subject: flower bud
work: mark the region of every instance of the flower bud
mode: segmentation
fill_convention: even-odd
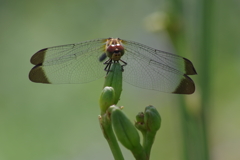
[[[114,130],[118,139],[122,144],[124,146],[128,149],[135,152],[136,148],[142,148],[140,144],[140,138],[138,133],[136,129],[132,123],[130,121],[123,113],[119,108],[114,108],[116,109],[112,109],[111,116],[112,124],[114,128]]]
[[[115,95],[114,104],[117,104],[118,100],[119,101],[122,90],[122,68],[120,64],[118,63],[113,63],[105,78],[104,88],[106,86],[110,86],[114,88],[115,92]]]
[[[146,130],[146,126],[144,122],[144,113],[143,112],[139,112],[136,117],[135,127],[140,131],[143,132],[147,131]]]
[[[143,112],[139,112],[136,117],[136,121],[139,123],[143,123],[144,121],[144,113]]]
[[[115,97],[115,93],[113,88],[111,87],[105,87],[102,92],[100,96],[99,103],[101,111],[101,114],[104,114],[109,107],[114,104]]]
[[[149,132],[156,132],[158,129],[159,131],[159,129],[161,125],[161,118],[158,112],[155,107],[151,106],[147,106],[145,109],[144,117],[144,121],[147,128]]]

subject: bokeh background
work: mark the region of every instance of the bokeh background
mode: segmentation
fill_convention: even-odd
[[[117,37],[136,41],[155,48],[179,54],[188,58],[195,64],[198,75],[192,77],[196,83],[197,88],[195,94],[186,96],[169,94],[140,89],[124,83],[121,99],[118,105],[125,107],[124,112],[133,122],[137,113],[144,110],[145,106],[152,104],[158,109],[162,118],[162,127],[158,133],[152,150],[151,159],[160,159],[175,160],[184,159],[181,117],[179,107],[179,96],[189,104],[187,110],[191,114],[196,114],[203,103],[203,88],[206,87],[204,96],[207,90],[208,107],[204,110],[207,114],[205,124],[207,130],[209,153],[210,160],[240,160],[240,98],[239,94],[240,70],[240,22],[239,18],[240,12],[240,0],[209,0],[212,5],[204,6],[206,1],[156,0],[147,1],[141,0],[124,0],[120,1],[108,0],[95,1],[91,0],[70,0],[66,1],[48,0],[35,1],[29,0],[12,0],[6,1],[0,0],[0,7],[0,131],[0,160],[71,160],[114,159],[99,127],[98,116],[100,112],[98,101],[103,84],[103,78],[93,82],[84,84],[54,85],[38,84],[30,82],[28,78],[28,73],[33,66],[30,63],[30,57],[37,51],[43,48],[57,45],[73,43],[99,38]],[[166,26],[169,10],[174,14],[171,9],[174,3],[182,7],[181,19],[184,23],[184,36],[189,52],[184,55],[176,49],[176,43],[172,41],[173,37]],[[199,32],[204,23],[202,19],[205,12],[203,8],[207,8],[210,15],[209,27],[206,33]],[[209,55],[201,53],[201,40],[203,36],[211,37],[207,40]],[[133,159],[131,153],[123,148],[125,159]],[[204,84],[201,78],[204,72],[208,73]],[[199,58],[203,54],[205,59]]]

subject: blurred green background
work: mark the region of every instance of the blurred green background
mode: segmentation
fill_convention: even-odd
[[[28,78],[28,73],[33,66],[30,62],[30,57],[37,51],[43,48],[57,45],[73,43],[99,38],[117,37],[136,41],[158,49],[176,53],[168,34],[164,29],[163,16],[172,1],[164,1],[154,0],[150,1],[138,0],[127,0],[117,1],[103,0],[99,1],[83,0],[70,0],[66,1],[48,0],[37,1],[25,0],[11,0],[7,1],[0,1],[0,71],[1,75],[0,82],[0,160],[73,160],[82,159],[86,160],[99,159],[113,159],[111,152],[101,132],[98,121],[99,110],[98,101],[103,84],[104,78],[90,83],[75,85],[52,85],[31,83]],[[240,22],[239,18],[240,12],[240,1],[234,0],[212,0],[211,29],[211,40],[209,45],[211,50],[208,82],[210,103],[206,122],[208,130],[209,146],[209,155],[212,160],[240,160],[240,98],[239,94],[240,68]],[[201,91],[205,84],[198,85],[199,80],[204,70],[200,70],[197,76],[191,76],[196,81],[197,88],[195,94],[186,96],[169,94],[140,89],[124,83],[121,99],[118,105],[125,107],[124,111],[133,122],[137,113],[144,110],[145,106],[152,104],[157,108],[162,117],[162,126],[157,136],[152,150],[151,159],[179,160],[183,158],[182,148],[183,144],[178,101],[179,97],[187,98],[187,103],[193,104],[187,110],[193,114],[198,111],[201,103]],[[185,24],[185,28],[190,54],[182,55],[190,59],[195,65],[197,71],[205,62],[199,60],[199,54],[198,50],[200,33],[198,31],[201,26],[202,1],[176,1],[185,7],[183,17]],[[123,148],[125,159],[133,159],[131,154]]]

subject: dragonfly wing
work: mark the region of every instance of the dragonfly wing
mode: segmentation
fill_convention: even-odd
[[[66,45],[57,46],[43,49],[34,54],[31,59],[31,63],[35,65],[32,69],[29,74],[29,79],[34,82],[45,83],[80,83],[89,82],[101,77],[105,75],[104,66],[99,60],[99,58],[104,52],[106,39],[99,39],[95,40],[79,43]]]
[[[138,87],[146,89],[150,89],[165,92],[175,93],[182,94],[190,94],[195,91],[195,87],[194,83],[191,78],[186,75],[192,75],[197,74],[191,62],[187,59],[180,56],[176,55],[166,52],[158,50],[136,42],[123,40],[122,42],[125,48],[125,55],[121,58],[129,64],[125,66],[124,75],[124,80],[129,83]]]

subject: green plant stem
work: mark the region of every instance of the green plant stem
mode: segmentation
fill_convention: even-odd
[[[108,134],[108,138],[107,141],[109,145],[110,148],[115,160],[124,160],[124,158],[121,151],[116,139],[112,129],[112,126],[110,130],[110,127],[108,131],[107,130]]]
[[[131,151],[136,160],[148,160],[146,157],[146,155],[142,147],[138,147],[140,148],[136,148],[132,151]]]
[[[103,91],[100,97],[99,102],[100,107],[101,111],[101,118],[99,118],[100,125],[102,129],[103,134],[108,143],[113,155],[115,160],[124,160],[124,158],[121,151],[119,146],[112,128],[112,124],[109,112],[107,110],[111,105],[116,104],[120,98],[121,93],[122,89],[122,69],[120,64],[118,63],[113,63],[111,67],[111,69],[105,78],[104,87]]]
[[[156,133],[148,132],[142,132],[143,136],[143,147],[146,154],[146,158],[147,156],[146,160],[149,160],[150,158],[150,154],[151,150],[155,137]]]
[[[200,80],[200,84],[202,88],[201,96],[202,98],[202,104],[201,109],[202,109],[201,113],[203,137],[203,143],[204,149],[203,147],[204,156],[205,154],[204,159],[208,160],[209,158],[208,139],[207,134],[208,132],[207,127],[207,123],[208,119],[207,118],[209,113],[210,105],[210,92],[211,92],[210,88],[210,84],[211,78],[210,73],[211,69],[210,66],[212,51],[212,45],[213,39],[212,41],[213,33],[213,9],[214,4],[213,0],[203,0],[202,9],[202,20],[201,35],[202,35],[200,43],[201,43],[200,47],[200,58],[201,64],[200,71],[201,75]]]
[[[193,160],[191,159],[200,160],[208,160],[209,158],[208,148],[207,127],[207,114],[209,111],[209,99],[210,95],[209,88],[209,82],[210,76],[209,71],[211,52],[211,45],[212,43],[211,38],[211,34],[212,16],[211,18],[212,10],[212,0],[203,0],[202,8],[203,9],[199,11],[202,13],[202,20],[200,24],[199,31],[201,38],[196,42],[200,42],[199,49],[199,57],[198,63],[201,65],[197,69],[200,78],[201,94],[201,98],[202,102],[198,113],[192,114],[188,109],[187,105],[185,101],[181,96],[180,101],[180,112],[182,127],[183,137],[184,141],[183,145],[184,157],[185,160]],[[171,22],[167,30],[174,45],[177,51],[181,55],[185,55],[188,53],[189,45],[186,40],[186,30],[184,22],[186,20],[184,16],[184,3],[180,0],[172,0],[172,5],[170,10],[170,14]],[[196,12],[191,14],[197,14]],[[180,27],[174,27],[178,25]]]
[[[199,112],[195,114],[193,114],[187,109],[192,106],[187,106],[185,99],[184,100],[182,96],[180,98],[180,113],[183,137],[184,141],[184,149],[183,147],[184,155],[184,159],[186,160],[190,160],[194,159],[196,160],[200,160],[205,159],[203,160],[208,160],[208,152],[205,152],[208,150],[207,143],[207,139],[205,139],[207,133],[205,129],[203,128],[206,128],[205,120],[206,121],[203,110],[199,110]],[[184,35],[183,34],[179,34],[179,36],[175,39],[176,49],[180,55],[182,55],[187,52],[187,46]],[[185,48],[182,46],[186,46]]]
[[[124,158],[121,151],[116,138],[114,133],[112,127],[111,123],[107,116],[108,115],[103,115],[103,116],[100,120],[99,118],[100,123],[104,136],[108,143],[112,153],[115,160],[124,160]]]

